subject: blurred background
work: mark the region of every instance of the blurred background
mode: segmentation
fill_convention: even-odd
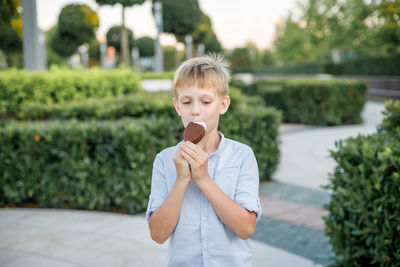
[[[304,1],[287,0],[274,3],[257,0],[245,5],[242,1],[213,1],[209,0],[189,1],[165,1],[164,6],[156,11],[154,7],[155,1],[73,1],[63,0],[55,1],[37,0],[35,6],[26,7],[33,16],[39,31],[39,40],[43,47],[46,66],[61,65],[74,67],[78,65],[112,67],[122,64],[139,67],[140,70],[154,70],[156,49],[153,44],[159,43],[162,51],[163,65],[158,67],[164,70],[172,70],[187,56],[203,54],[210,52],[222,53],[231,59],[233,70],[243,72],[284,73],[366,74],[394,75],[398,61],[389,62],[393,66],[378,67],[375,62],[396,56],[399,51],[399,20],[398,1],[364,1],[356,0],[336,1],[332,0],[320,1]],[[2,3],[0,48],[2,52],[0,56],[1,68],[23,67],[23,52],[22,7],[20,1],[4,1]],[[367,60],[365,66],[358,68],[349,63],[359,59]]]

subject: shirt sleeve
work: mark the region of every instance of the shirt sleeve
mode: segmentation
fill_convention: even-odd
[[[152,178],[151,187],[151,191],[150,195],[147,209],[146,214],[146,219],[149,223],[151,213],[157,210],[162,204],[166,198],[168,194],[168,192],[165,174],[165,169],[163,161],[161,158],[160,154],[157,154],[153,164]]]
[[[242,206],[249,211],[253,211],[256,213],[257,221],[258,221],[262,213],[262,211],[258,194],[259,190],[259,174],[257,162],[253,152],[250,148],[244,159],[242,163],[238,179],[238,183],[235,191],[235,195],[234,200]]]

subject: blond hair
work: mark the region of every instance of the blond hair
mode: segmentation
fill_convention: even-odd
[[[178,97],[177,89],[188,88],[195,86],[201,89],[206,88],[215,88],[220,96],[225,96],[229,95],[229,87],[230,73],[229,69],[230,65],[222,56],[215,54],[211,54],[207,56],[191,58],[183,62],[176,71],[174,77],[174,93],[175,97]]]

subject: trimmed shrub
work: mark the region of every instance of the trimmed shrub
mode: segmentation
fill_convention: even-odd
[[[174,75],[175,71],[156,72],[149,71],[147,72],[145,72],[139,73],[140,77],[140,79],[171,79],[171,81],[174,77]]]
[[[367,87],[364,81],[350,80],[328,80],[330,81],[320,80],[301,79],[293,80],[279,80],[273,80],[259,81],[253,84],[248,93],[260,95],[267,104],[283,111],[285,122],[300,123],[327,126],[362,123],[361,112],[366,101]]]
[[[331,202],[326,207],[330,213],[324,219],[327,227],[326,234],[330,237],[330,241],[336,254],[336,263],[340,266],[400,266],[400,260],[400,126],[398,122],[400,111],[400,102],[395,104],[387,103],[386,118],[382,126],[377,133],[367,136],[359,136],[334,143],[338,151],[330,151],[332,157],[337,163],[334,173],[330,175],[330,185],[326,187],[333,190]]]
[[[166,119],[147,118],[140,120],[125,119],[116,121],[101,121],[81,122],[74,120],[67,121],[9,122],[0,129],[0,158],[1,180],[0,201],[1,205],[10,204],[37,203],[39,207],[58,208],[71,208],[110,211],[114,209],[134,213],[145,211],[150,188],[152,165],[153,159],[158,151],[176,142],[179,124]]]
[[[256,67],[252,66],[238,67],[233,70],[236,72],[269,73],[278,74],[314,74],[323,73],[335,75],[372,75],[395,76],[399,76],[400,74],[400,54],[396,54],[348,59],[340,63],[336,63],[328,61],[324,62],[307,62],[281,66],[272,66]]]
[[[27,102],[36,102],[46,104],[64,102],[72,100],[80,100],[89,97],[105,97],[131,93],[141,91],[140,86],[139,77],[127,69],[120,69],[103,71],[98,69],[92,69],[88,70],[84,69],[77,70],[61,69],[52,69],[51,71],[43,72],[29,72],[22,70],[12,70],[0,72],[0,119],[12,117],[19,112],[21,105]]]
[[[391,55],[372,57],[368,57],[356,59],[352,59],[344,62],[343,74],[348,75],[377,75],[400,76],[400,54],[395,54]]]
[[[37,203],[40,207],[92,209],[99,210],[115,210],[133,213],[143,212],[146,208],[150,188],[152,165],[156,153],[167,147],[174,145],[182,139],[183,128],[179,118],[173,109],[171,99],[167,99],[164,106],[160,105],[160,110],[145,111],[140,119],[123,118],[113,121],[95,119],[83,121],[75,120],[22,121],[8,120],[0,128],[0,185],[0,205],[20,205],[26,203]],[[260,177],[267,180],[275,170],[279,160],[279,149],[278,130],[281,120],[281,114],[274,109],[264,107],[261,99],[257,97],[246,97],[236,90],[232,90],[232,105],[230,110],[221,117],[219,128],[225,136],[248,144],[253,148],[259,165]],[[172,111],[165,112],[164,107],[169,107]],[[84,104],[78,109],[83,110]]]
[[[20,111],[17,115],[18,119],[42,120],[53,119],[71,119],[75,118],[80,120],[93,119],[107,120],[118,119],[122,117],[129,117],[156,116],[156,117],[163,116],[173,117],[177,115],[173,107],[172,102],[173,96],[171,92],[159,92],[155,93],[141,92],[135,94],[125,95],[109,98],[94,98],[77,101],[62,103],[56,103],[44,105],[36,102],[28,103],[22,106]]]

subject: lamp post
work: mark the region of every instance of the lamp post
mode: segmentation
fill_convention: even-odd
[[[157,35],[155,39],[155,44],[154,48],[155,50],[154,71],[159,72],[163,71],[163,60],[164,62],[163,55],[163,51],[160,42],[160,36],[162,32],[163,25],[162,10],[162,4],[159,2],[155,2],[154,5],[155,18],[157,29]]]
[[[45,41],[45,37],[43,33],[38,27],[37,24],[36,0],[22,0],[22,6],[23,10],[22,14],[23,24],[23,54],[24,68],[28,70],[42,70],[47,68],[46,56]]]

